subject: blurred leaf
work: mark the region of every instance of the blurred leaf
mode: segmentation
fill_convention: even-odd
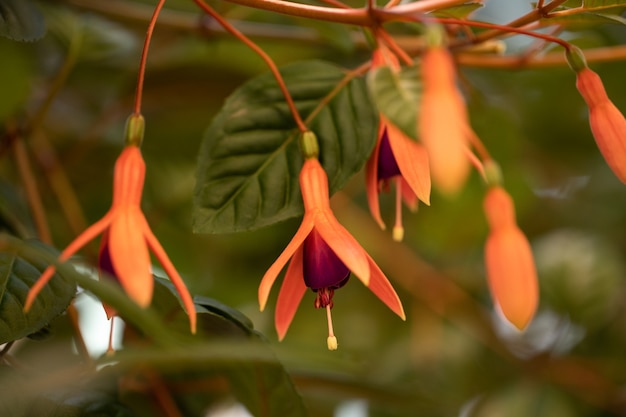
[[[583,0],[584,9],[585,8],[594,8],[607,7],[611,6],[618,5],[626,6],[626,0]]]
[[[0,121],[3,121],[18,112],[18,110],[25,102],[31,90],[32,83],[33,69],[28,54],[28,49],[24,45],[0,38],[0,55],[4,63],[10,63],[10,65],[5,64],[0,66],[0,109]],[[19,213],[12,214],[17,217],[23,217]]]
[[[72,387],[73,389],[58,393],[50,394],[34,399],[25,417],[101,417],[105,416],[116,417],[134,417],[138,415],[123,404],[113,395],[100,391],[93,390],[93,391],[82,390]]]
[[[9,233],[23,237],[31,236],[35,235],[34,229],[30,213],[26,204],[22,197],[10,183],[0,180],[0,227]],[[0,71],[2,71],[3,66],[0,66]]]
[[[269,225],[301,214],[303,210],[298,179],[303,160],[300,152],[298,140],[300,136],[280,90],[272,74],[265,74],[249,81],[232,94],[210,126],[201,146],[194,200],[194,231],[202,233],[218,233],[250,230]],[[375,143],[377,130],[377,118],[362,79],[354,78],[345,84],[328,102],[323,104],[308,125],[318,138],[320,146],[320,160],[328,175],[331,192],[337,191],[363,166]],[[282,74],[299,111],[304,118],[308,117],[345,77],[346,73],[335,65],[320,61],[308,61],[290,65],[282,68]]]
[[[237,398],[255,417],[280,416],[288,416],[293,417],[308,416],[304,406],[285,370],[279,363],[273,364],[256,364],[245,364],[229,369],[227,374]]]
[[[433,12],[432,11],[432,15],[439,17],[465,18],[473,12],[478,9],[484,7],[483,3],[471,2],[456,6],[439,9]]]
[[[585,12],[567,16],[559,16],[551,18],[548,21],[551,25],[556,24],[566,26],[568,30],[578,30],[585,29],[602,24],[626,24],[626,19],[617,14],[599,13],[588,13]]]
[[[574,405],[565,398],[560,392],[549,386],[530,383],[521,383],[510,386],[506,386],[498,391],[479,400],[478,404],[468,416],[475,417],[490,417],[494,416],[523,417],[531,416],[536,417],[557,417],[579,416],[584,414],[578,414]]]
[[[389,120],[411,138],[417,139],[417,117],[422,89],[421,79],[419,77],[419,68],[415,66],[404,67],[399,71],[395,71],[386,66],[377,68],[369,73],[367,79],[367,85],[378,110],[384,114]]]
[[[138,51],[139,45],[135,36],[127,29],[116,23],[94,14],[80,14],[66,8],[49,6],[44,9],[48,23],[50,33],[56,37],[63,45],[77,54],[75,58],[80,60],[93,62],[108,61],[115,63],[125,62],[125,60],[134,58]]]
[[[0,252],[0,344],[18,339],[38,331],[66,309],[76,292],[75,282],[62,274],[56,273],[50,281],[41,291],[27,315],[23,311],[23,305],[30,287],[35,283],[48,265],[45,261],[27,261],[12,252]],[[52,254],[52,250],[36,242],[29,243]]]
[[[207,297],[193,296],[196,307],[198,323],[198,330],[200,334],[225,337],[230,336],[247,336],[253,332],[253,323],[240,312],[213,299]],[[183,308],[178,292],[169,280],[155,276],[155,285],[152,306],[161,315],[170,328],[173,328],[183,333],[189,333],[188,317]]]
[[[348,26],[331,22],[307,19],[299,22],[299,25],[311,27],[316,30],[317,34],[330,45],[336,48],[341,52],[345,54],[350,54],[355,51],[356,45],[352,36],[352,29]]]
[[[16,41],[34,41],[43,37],[45,30],[45,24],[43,16],[31,0],[0,0],[0,35]]]

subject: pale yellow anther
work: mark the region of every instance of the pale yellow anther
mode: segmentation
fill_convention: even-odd
[[[338,342],[336,337],[334,336],[329,336],[327,339],[327,343],[328,349],[332,351],[337,350],[338,346]]]
[[[400,226],[395,226],[393,229],[392,234],[393,241],[400,242],[403,240],[404,234],[404,228]]]

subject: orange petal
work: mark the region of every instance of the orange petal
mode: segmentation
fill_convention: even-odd
[[[302,223],[294,236],[284,250],[266,272],[261,281],[258,291],[260,310],[263,311],[265,307],[272,287],[278,275],[288,261],[302,244],[312,229],[314,225],[312,217],[310,214],[305,214]]]
[[[366,169],[365,173],[366,177],[366,190],[369,208],[371,214],[374,219],[383,230],[387,229],[380,213],[379,198],[378,173],[378,161],[381,142],[381,138],[384,127],[382,123],[379,124],[378,140],[375,147],[366,164]]]
[[[126,204],[139,206],[141,199],[145,175],[145,164],[139,148],[133,145],[128,145],[123,150],[116,162],[114,173],[113,200],[113,205]]]
[[[402,304],[397,294],[389,281],[382,271],[369,255],[366,254],[369,264],[371,274],[370,275],[370,280],[369,289],[386,305],[403,320],[407,320],[406,319]]]
[[[425,147],[407,137],[402,131],[390,123],[387,123],[387,132],[391,148],[395,159],[402,176],[411,188],[417,197],[426,204],[430,204],[431,181],[430,176],[429,157]]]
[[[590,108],[589,116],[591,129],[593,133],[596,143],[602,154],[605,160],[614,173],[622,182],[626,184],[626,120],[623,115],[611,101],[607,101],[599,105]]]
[[[490,290],[494,301],[498,303],[506,319],[522,331],[528,325],[535,313],[538,302],[538,289],[537,276],[531,248],[526,238],[518,228],[511,226],[490,234],[486,242],[485,259]]]
[[[360,280],[367,286],[369,285],[370,275],[370,270],[367,258],[367,253],[350,233],[338,222],[329,208],[328,210],[318,210],[315,216],[315,228],[324,240],[337,256],[351,271]]]
[[[95,223],[90,226],[72,241],[62,252],[59,257],[59,261],[66,261],[74,254],[108,227],[113,217],[113,211],[109,211],[108,213]],[[38,280],[30,289],[28,293],[25,301],[23,310],[26,312],[31,308],[36,297],[55,273],[56,268],[52,265],[46,268]]]
[[[317,159],[310,158],[305,161],[300,174],[299,180],[305,209],[305,213],[315,209],[330,208],[329,199],[328,178],[325,171]]]
[[[158,240],[151,230],[145,218],[143,218],[143,230],[144,236],[150,248],[155,255],[161,265],[175,287],[181,298],[184,307],[189,317],[190,327],[191,333],[196,334],[196,321],[197,321],[195,305],[193,299],[188,290],[182,278],[174,266],[166,252],[163,248]]]
[[[278,296],[275,314],[275,325],[279,341],[283,339],[290,325],[307,288],[304,282],[303,269],[303,248],[301,245],[294,254],[288,267]]]
[[[144,235],[144,224],[145,220],[139,207],[132,206],[119,211],[111,223],[110,231],[109,250],[113,266],[120,283],[127,294],[140,306],[145,308],[151,303],[154,283],[151,271],[151,262],[147,244]]]

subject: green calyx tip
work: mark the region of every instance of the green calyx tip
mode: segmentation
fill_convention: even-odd
[[[426,44],[429,48],[433,48],[440,47],[445,45],[446,38],[446,34],[444,29],[442,25],[436,24],[426,25],[425,34],[425,38]]]
[[[588,67],[587,66],[587,63],[584,55],[582,50],[577,47],[572,45],[569,49],[567,49],[565,53],[569,66],[577,73]]]
[[[485,182],[489,187],[498,186],[502,185],[503,181],[503,176],[499,164],[492,160],[488,160],[490,161],[485,162],[484,166]]]
[[[125,137],[125,141],[126,145],[141,146],[143,140],[145,128],[145,122],[144,117],[140,114],[133,114],[126,120]]]
[[[307,131],[302,134],[301,141],[302,151],[306,159],[313,158],[317,158],[319,154],[319,146],[317,138],[315,134],[311,131]]]

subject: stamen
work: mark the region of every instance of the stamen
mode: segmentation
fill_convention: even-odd
[[[111,324],[110,326],[110,330],[108,346],[106,353],[107,355],[111,355],[115,354],[115,349],[113,348],[113,344],[114,328],[115,316],[112,316],[110,320]]]
[[[333,328],[331,310],[331,306],[329,303],[326,307],[327,316],[328,324],[329,335],[327,339],[327,345],[329,350],[337,350],[338,346],[337,338],[335,337]]]
[[[404,230],[402,222],[402,182],[400,176],[397,176],[393,179],[395,180],[396,196],[396,201],[395,222],[392,233],[393,240],[399,242],[403,240],[404,234]]]

